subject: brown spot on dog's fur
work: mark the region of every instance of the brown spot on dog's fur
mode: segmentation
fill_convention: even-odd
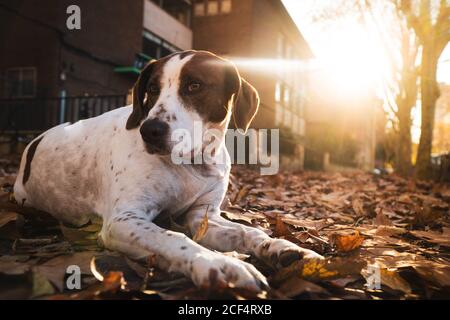
[[[149,89],[151,85],[161,86],[161,80],[164,64],[174,56],[174,54],[172,54],[156,61],[152,61],[145,66],[133,88],[133,109],[126,123],[126,129],[128,130],[136,128],[147,115],[150,110],[154,105],[159,97],[159,93],[155,94],[151,94]],[[147,100],[144,99],[147,95]]]
[[[26,157],[26,161],[22,182],[24,186],[26,182],[27,182],[30,176],[31,172],[31,164],[35,154],[37,148],[39,144],[42,140],[43,136],[32,142],[32,143],[28,149]]]
[[[206,52],[195,52],[194,56],[183,66],[180,75],[180,80],[179,95],[183,101],[186,107],[196,110],[206,121],[218,123],[224,120],[228,112],[227,107],[233,95],[239,92],[240,84],[240,80],[239,75],[235,67],[229,62],[213,54]],[[193,82],[199,82],[201,85],[201,89],[193,93],[189,92],[188,87]]]

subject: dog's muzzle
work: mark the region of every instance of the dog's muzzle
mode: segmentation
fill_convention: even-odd
[[[146,148],[149,153],[159,153],[161,154],[168,153],[167,146],[167,142],[169,130],[169,125],[165,122],[158,119],[150,119],[152,120],[147,120],[140,126],[140,131],[142,138],[145,143]]]

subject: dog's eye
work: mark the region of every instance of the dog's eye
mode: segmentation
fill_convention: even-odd
[[[189,84],[188,89],[189,92],[193,92],[197,91],[201,88],[201,84],[197,82],[193,82]]]
[[[150,94],[154,95],[159,94],[159,86],[155,85],[150,85],[149,92],[150,90]]]

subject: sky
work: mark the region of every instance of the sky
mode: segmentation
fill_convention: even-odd
[[[329,23],[327,27],[323,23],[314,22],[312,17],[324,8],[336,5],[336,1],[330,0],[282,0],[289,13],[312,49],[316,58],[314,65],[317,68],[325,68],[336,77],[335,82],[341,91],[349,93],[358,92],[367,87],[380,87],[383,82],[390,74],[389,60],[379,44],[370,37],[370,33],[366,31],[358,24],[350,19]],[[439,60],[437,78],[439,82],[450,84],[450,45],[447,45]],[[420,136],[420,108],[416,107],[413,111],[413,119],[412,136],[413,142],[418,143]]]
[[[327,64],[350,64],[354,65],[353,72],[362,69],[359,63],[366,64],[364,68],[368,68],[376,69],[384,66],[386,62],[382,56],[381,50],[373,45],[365,32],[361,30],[357,30],[352,23],[337,23],[335,28],[326,28],[325,30],[321,24],[312,22],[312,17],[314,13],[318,9],[333,5],[333,0],[282,0],[289,13],[307,41],[311,46],[316,57]],[[440,58],[438,69],[438,81],[450,84],[450,45],[447,46]],[[361,55],[370,58],[371,62],[365,60],[361,62]],[[344,61],[342,61],[342,57],[345,57]]]

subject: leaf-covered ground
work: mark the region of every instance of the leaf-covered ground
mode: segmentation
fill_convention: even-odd
[[[274,237],[281,237],[321,253],[326,259],[322,261],[299,261],[283,270],[275,271],[254,258],[232,252],[226,253],[254,263],[268,278],[273,290],[256,295],[235,289],[231,285],[207,290],[196,289],[188,279],[176,274],[169,274],[154,267],[156,257],[150,257],[144,262],[133,261],[119,254],[107,251],[98,246],[96,240],[101,221],[94,221],[82,228],[65,227],[44,213],[21,207],[11,202],[10,186],[14,182],[18,158],[0,159],[0,185],[4,186],[0,194],[0,298],[73,299],[167,299],[248,298],[339,299],[423,299],[450,298],[450,220],[449,216],[450,186],[404,180],[394,176],[379,176],[366,173],[336,174],[315,172],[281,173],[275,176],[260,176],[258,171],[239,166],[233,169],[227,200],[223,205],[223,215],[230,220],[260,228]],[[79,266],[82,275],[81,290],[70,290],[66,287],[74,283],[66,268],[72,265]],[[171,229],[183,231],[183,226],[171,221]],[[207,220],[201,229],[194,237],[198,237],[207,230]]]

